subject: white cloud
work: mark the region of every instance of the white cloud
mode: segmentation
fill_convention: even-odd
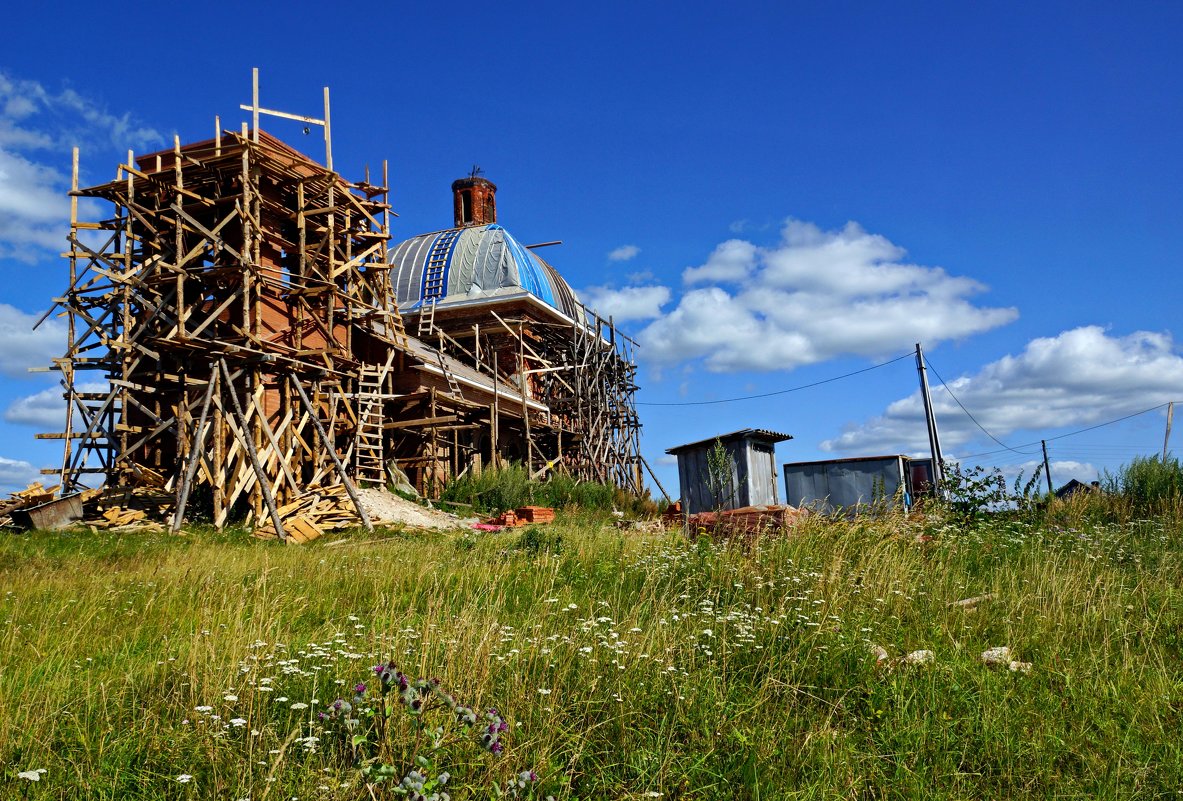
[[[0,374],[21,378],[27,378],[29,368],[49,366],[53,358],[62,356],[66,348],[67,331],[65,324],[55,318],[47,319],[37,330],[33,330],[33,325],[41,315],[28,314],[8,304],[0,303],[0,349]]]
[[[682,277],[687,284],[711,284],[685,292],[675,308],[640,332],[641,357],[657,366],[700,359],[711,372],[787,370],[843,355],[874,357],[893,355],[921,340],[930,344],[963,338],[1013,321],[1019,313],[1013,308],[975,307],[967,298],[987,288],[972,279],[950,275],[943,269],[905,263],[903,249],[851,222],[838,231],[824,231],[813,224],[791,219],[785,224],[781,243],[765,249],[737,238],[718,245],[703,265],[686,269]]]
[[[640,248],[634,245],[628,244],[616,248],[608,254],[609,261],[629,261],[636,257],[640,252]]]
[[[4,412],[3,419],[8,422],[33,426],[42,431],[56,431],[61,429],[65,421],[63,391],[59,385],[13,401]]]
[[[71,89],[54,94],[35,81],[19,80],[0,72],[0,257],[32,262],[49,251],[58,251],[64,248],[68,222],[69,150],[74,145],[118,149],[121,156],[126,148],[138,149],[164,141],[155,130],[137,125],[128,113],[115,115]]]
[[[734,282],[748,278],[757,265],[757,258],[759,251],[756,246],[746,241],[733,239],[724,242],[715,248],[703,266],[688,268],[683,272],[683,281],[688,284],[707,281]]]
[[[976,375],[953,378],[945,374],[953,393],[989,432],[1002,439],[1019,430],[1037,431],[1096,424],[1173,400],[1183,400],[1183,359],[1169,333],[1139,331],[1123,336],[1111,336],[1100,326],[1084,326],[1030,341],[1021,354],[1004,357],[983,367]],[[820,444],[823,450],[850,452],[924,452],[928,447],[919,391],[890,404],[885,412]],[[932,374],[929,375],[934,407],[945,451],[957,448],[973,440],[985,440],[980,430],[969,420]],[[989,451],[1001,447],[986,440]]]
[[[62,386],[56,385],[13,401],[4,412],[3,418],[6,422],[33,426],[42,431],[61,431],[65,422],[65,403]],[[104,381],[87,381],[76,384],[78,392],[93,393],[106,392],[110,386]],[[84,421],[75,409],[74,425],[76,429],[85,427]]]
[[[12,459],[0,455],[0,493],[6,494],[24,489],[31,483],[41,479],[39,469],[27,461]]]
[[[617,289],[605,287],[591,287],[581,290],[580,295],[588,306],[604,317],[612,316],[616,323],[635,320],[648,320],[661,316],[661,306],[670,301],[671,293],[669,288],[662,286],[640,286]]]

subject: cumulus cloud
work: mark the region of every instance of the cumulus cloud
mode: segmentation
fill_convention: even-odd
[[[633,286],[617,289],[606,287],[592,287],[581,290],[580,294],[588,306],[604,317],[612,316],[616,323],[629,321],[653,319],[660,316],[662,306],[670,300],[671,292],[669,288],[662,286]]]
[[[882,236],[869,233],[853,222],[836,231],[826,231],[811,223],[790,219],[783,228],[781,242],[768,249],[740,239],[727,240],[714,249],[704,264],[684,270],[682,279],[691,288],[682,295],[676,307],[640,331],[641,357],[658,366],[697,360],[714,372],[786,370],[844,355],[877,357],[894,354],[920,340],[930,344],[959,339],[1009,323],[1019,315],[1016,309],[975,306],[969,299],[987,288],[973,279],[951,275],[943,269],[906,263],[904,250]]]
[[[628,244],[616,248],[608,254],[609,261],[629,261],[636,257],[640,252],[640,248],[632,244]]]
[[[683,273],[683,281],[688,284],[713,281],[720,282],[735,282],[748,278],[756,268],[759,249],[751,243],[738,239],[726,241],[715,248],[708,258],[707,262],[701,266],[688,268]]]
[[[36,331],[33,327],[40,315],[28,314],[8,304],[0,303],[0,342],[4,343],[0,351],[0,374],[18,378],[26,378],[30,367],[47,367],[53,358],[61,356],[66,348],[67,333],[65,324],[54,318],[47,319]]]
[[[1140,331],[1114,337],[1098,326],[1084,326],[1030,341],[1019,355],[1008,355],[985,366],[973,376],[945,377],[953,393],[989,432],[1002,439],[1021,429],[1033,431],[1092,425],[1183,397],[1183,357],[1169,333]],[[918,391],[889,405],[884,413],[852,427],[821,444],[822,450],[849,452],[924,452],[928,447],[921,399]],[[951,450],[984,436],[938,381],[930,380],[934,408],[945,450]]]
[[[69,188],[69,150],[73,145],[138,149],[162,142],[163,138],[155,130],[138,125],[129,114],[115,115],[69,88],[54,94],[36,81],[18,80],[0,71],[0,256],[32,262],[46,251],[62,250],[70,207],[66,192]]]
[[[6,494],[16,491],[22,490],[31,483],[40,479],[40,472],[38,468],[26,461],[0,456],[0,493]]]
[[[42,431],[61,431],[65,421],[65,400],[63,396],[63,390],[60,385],[51,387],[13,401],[5,411],[2,418],[7,422],[32,426]],[[106,382],[92,382],[79,382],[77,392],[94,393],[105,392],[110,388]],[[81,416],[75,412],[74,424],[76,429],[85,428],[85,424]]]

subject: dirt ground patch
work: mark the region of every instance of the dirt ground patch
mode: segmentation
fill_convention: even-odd
[[[370,488],[359,488],[358,492],[364,507],[374,523],[396,524],[440,530],[467,527],[468,521],[446,512],[427,508],[398,496],[382,490]]]

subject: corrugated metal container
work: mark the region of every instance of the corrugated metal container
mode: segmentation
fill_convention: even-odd
[[[788,435],[762,429],[745,429],[711,438],[671,448],[665,452],[677,456],[681,499],[685,514],[779,504],[775,444],[792,438]],[[709,456],[718,441],[728,455],[726,475],[712,476]]]
[[[80,493],[56,499],[40,505],[13,511],[11,515],[13,522],[21,528],[46,530],[63,528],[83,519],[83,506]]]
[[[931,459],[912,459],[903,455],[879,456],[792,463],[784,465],[786,500],[790,505],[813,508],[820,511],[851,510],[877,502],[891,503],[898,497],[902,487],[904,504],[910,505],[917,493],[928,491]]]

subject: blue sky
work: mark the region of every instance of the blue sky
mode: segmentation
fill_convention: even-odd
[[[584,298],[617,318],[641,343],[641,403],[681,403],[771,392],[858,370],[908,352],[918,340],[959,399],[994,436],[1012,447],[1048,438],[1055,479],[1085,478],[1163,446],[1162,410],[1075,436],[1051,439],[1183,397],[1183,356],[1175,336],[1183,239],[1182,7],[1170,5],[1031,4],[646,4],[605,2],[586,7],[509,3],[411,7],[288,3],[282,11],[173,9],[135,3],[115,14],[94,4],[14,8],[0,73],[0,491],[23,486],[36,468],[60,460],[55,444],[32,439],[61,413],[51,376],[25,373],[59,351],[54,327],[34,335],[27,328],[65,286],[64,243],[71,144],[82,147],[83,183],[102,182],[126,153],[212,135],[214,115],[237,128],[250,92],[250,67],[261,67],[263,105],[317,115],[323,86],[331,87],[335,167],[350,178],[390,160],[397,240],[450,224],[450,182],[478,163],[497,185],[500,221],[523,242],[565,241],[543,252]],[[677,483],[664,448],[743,427],[768,427],[796,436],[777,448],[780,461],[924,450],[913,363],[905,361],[804,391],[726,405],[641,407],[644,451],[668,487]],[[933,381],[946,454],[959,457],[1000,450]],[[980,457],[1011,472],[1039,458],[1037,445]],[[293,124],[274,123],[268,129],[315,156],[320,143]]]

